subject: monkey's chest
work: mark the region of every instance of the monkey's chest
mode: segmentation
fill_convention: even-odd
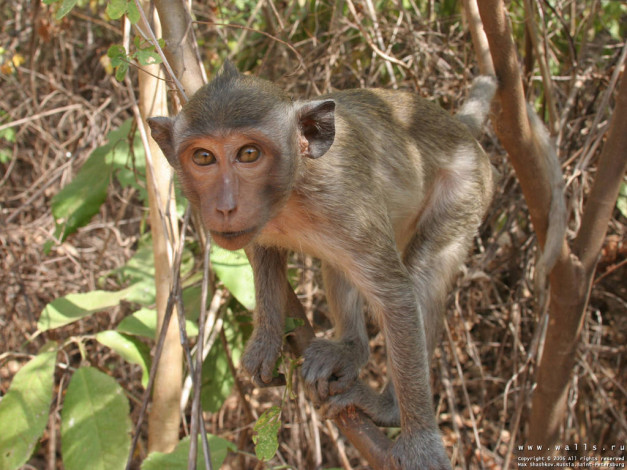
[[[259,245],[279,247],[293,251],[307,254],[320,259],[330,261],[335,261],[346,258],[346,248],[345,243],[339,235],[337,224],[317,212],[307,209],[307,205],[296,198],[292,198],[276,216],[267,223],[255,240]]]

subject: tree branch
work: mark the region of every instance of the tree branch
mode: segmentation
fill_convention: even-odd
[[[339,429],[375,470],[384,468],[384,461],[387,449],[393,444],[378,427],[362,412],[353,408],[345,409],[334,421]],[[293,353],[298,357],[302,356],[307,347],[315,336],[301,303],[290,286],[288,290],[288,311],[290,315],[304,320],[304,325],[297,328],[288,336],[287,341]]]
[[[600,157],[596,177],[586,204],[582,219],[581,228],[573,245],[573,252],[580,257],[584,269],[588,272],[594,270],[607,230],[607,226],[612,214],[624,175],[627,169],[627,76],[623,71],[614,112],[611,121],[607,139]]]

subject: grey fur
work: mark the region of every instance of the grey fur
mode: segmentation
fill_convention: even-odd
[[[180,175],[186,196],[199,207],[203,221],[218,243],[233,250],[244,245],[254,270],[257,301],[253,333],[241,362],[257,385],[269,384],[282,345],[283,323],[288,303],[287,250],[300,250],[322,259],[329,309],[336,332],[334,340],[316,339],[305,353],[302,373],[308,394],[329,417],[350,403],[359,407],[381,425],[402,425],[402,434],[388,454],[389,469],[450,469],[437,427],[429,383],[429,362],[438,338],[445,297],[465,257],[492,195],[492,171],[487,157],[470,133],[489,104],[466,108],[459,120],[415,94],[382,90],[350,90],[331,94],[313,101],[291,101],[270,82],[240,75],[229,65],[216,80],[199,91],[173,121],[150,120],[153,134]],[[357,378],[368,357],[368,340],[362,313],[366,304],[384,333],[388,354],[390,383],[380,395]],[[229,159],[231,136],[260,143],[266,163],[261,175]],[[223,153],[219,166],[198,169],[189,164],[189,142],[201,142]],[[225,193],[237,203],[227,214],[215,204]],[[471,100],[491,99],[491,93],[471,94]],[[197,175],[206,170],[207,181]]]

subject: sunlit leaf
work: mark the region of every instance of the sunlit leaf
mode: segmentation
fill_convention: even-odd
[[[110,0],[107,4],[106,10],[106,14],[112,19],[118,19],[122,17],[126,13],[127,9],[127,4],[128,4],[127,0]]]
[[[129,65],[129,64],[125,62],[118,65],[120,66],[115,67],[115,77],[117,81],[122,82],[125,78],[128,71]]]
[[[116,328],[119,332],[151,339],[155,339],[157,326],[157,314],[155,310],[146,308],[143,308],[124,318]],[[186,329],[188,337],[195,337],[198,333],[198,326],[193,322],[186,319]]]
[[[78,320],[96,312],[102,311],[117,305],[126,295],[126,291],[113,292],[97,290],[85,293],[73,293],[59,298],[49,303],[43,310],[38,321],[37,326],[40,331],[45,331],[63,326]]]
[[[77,0],[63,0],[61,6],[57,12],[56,17],[57,20],[59,20],[66,16],[73,9],[77,2]]]
[[[55,236],[63,241],[67,236],[88,223],[94,215],[98,213],[106,198],[112,171],[120,158],[128,159],[130,154],[127,138],[130,132],[132,122],[129,118],[120,128],[110,132],[107,136],[107,144],[95,149],[71,182],[59,191],[52,199],[51,206],[57,227]]]
[[[250,310],[254,309],[255,303],[255,296],[254,283],[252,269],[243,250],[233,252],[221,248],[214,244],[211,249],[211,262],[213,270],[222,282],[238,301],[245,307]]]
[[[281,424],[280,418],[281,414],[280,408],[276,406],[272,406],[261,415],[255,424],[253,429],[256,434],[253,435],[253,441],[255,444],[255,451],[257,458],[265,462],[273,458],[277,451],[279,446],[278,438],[278,434]]]
[[[129,0],[127,6],[127,16],[131,24],[136,24],[140,19],[140,13],[134,0]]]
[[[0,470],[11,470],[21,467],[31,455],[48,422],[50,404],[52,400],[54,372],[57,354],[55,350],[41,353],[33,358],[17,372],[6,394],[0,402],[0,421],[2,428],[0,432]],[[51,343],[51,347],[57,346]]]
[[[141,470],[178,470],[187,468],[190,443],[190,438],[185,436],[171,453],[151,452],[141,465]],[[211,458],[212,468],[219,469],[226,457],[228,452],[236,450],[236,446],[230,442],[222,438],[212,435],[208,435],[208,439]],[[201,436],[199,437],[196,469],[205,468],[204,453],[202,449]]]
[[[66,470],[109,470],[124,469],[130,447],[130,437],[131,425],[128,400],[119,384],[112,378],[94,368],[84,367],[77,370],[72,377],[65,396],[62,414],[61,434],[63,462]]]
[[[221,342],[219,340],[214,343],[203,364],[202,373],[202,378],[201,401],[203,410],[211,412],[215,412],[219,410],[227,397],[230,395],[234,382],[234,378],[229,367],[227,354]],[[244,338],[242,332],[230,317],[224,323],[224,332],[228,343],[232,361],[237,364],[241,355],[244,345]]]
[[[111,330],[108,330],[97,333],[96,338],[100,343],[112,349],[128,362],[139,365],[142,369],[142,384],[145,388],[148,382],[150,365],[151,361],[150,356],[150,349],[147,345],[136,338]]]
[[[128,61],[128,60],[125,48],[121,45],[117,44],[112,44],[109,48],[107,52],[107,56],[111,59],[111,65],[116,66],[120,65],[120,64]]]
[[[120,322],[116,328],[119,332],[147,338],[154,339],[155,337],[157,325],[157,313],[155,309],[143,308],[126,317]]]

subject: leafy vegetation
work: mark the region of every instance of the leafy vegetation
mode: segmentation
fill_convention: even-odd
[[[6,286],[0,308],[0,423],[12,423],[0,432],[0,470],[53,467],[76,468],[122,468],[129,453],[131,431],[147,381],[156,334],[154,266],[148,222],[144,148],[133,121],[136,67],[161,61],[154,47],[138,34],[124,45],[120,26],[125,16],[135,25],[140,18],[134,1],[45,0],[40,8],[0,6],[8,19],[0,28],[0,67],[3,95],[0,99],[0,163],[2,286]],[[342,1],[259,2],[238,0],[227,5],[194,4],[199,53],[208,70],[215,71],[227,57],[244,70],[273,79],[295,96],[310,96],[340,88],[378,86],[411,88],[454,110],[476,71],[459,1],[360,2]],[[447,335],[434,364],[434,387],[444,438],[459,467],[500,466],[524,438],[524,424],[539,328],[529,287],[536,253],[532,229],[516,180],[491,132],[483,141],[502,177],[493,207],[481,231],[468,266],[455,287],[447,311]],[[291,361],[282,365],[294,390],[255,390],[233,373],[249,333],[254,297],[251,272],[244,255],[212,247],[211,262],[215,279],[206,305],[215,315],[211,330],[199,332],[201,258],[195,230],[189,231],[181,268],[187,336],[206,339],[201,401],[207,422],[213,467],[251,468],[259,461],[268,467],[284,465],[300,468],[363,463],[356,451],[346,448],[334,429],[307,418],[315,412],[301,392]],[[627,7],[622,1],[532,2],[545,47],[561,122],[556,137],[571,206],[571,227],[575,227],[592,178],[613,103],[611,71],[624,65]],[[623,184],[594,285],[584,329],[585,344],[578,358],[564,442],[617,443],[626,441],[624,389],[627,292],[624,285],[627,184]],[[516,41],[524,61],[528,96],[546,116],[545,85],[528,50],[523,1],[508,3]],[[313,317],[326,309],[317,263],[297,254],[290,259],[290,279]],[[186,468],[190,439],[185,437],[171,454],[137,455],[135,463],[146,469]],[[372,339],[373,362],[363,377],[380,386],[385,362],[380,334]],[[204,456],[198,445],[198,468],[202,468]]]

